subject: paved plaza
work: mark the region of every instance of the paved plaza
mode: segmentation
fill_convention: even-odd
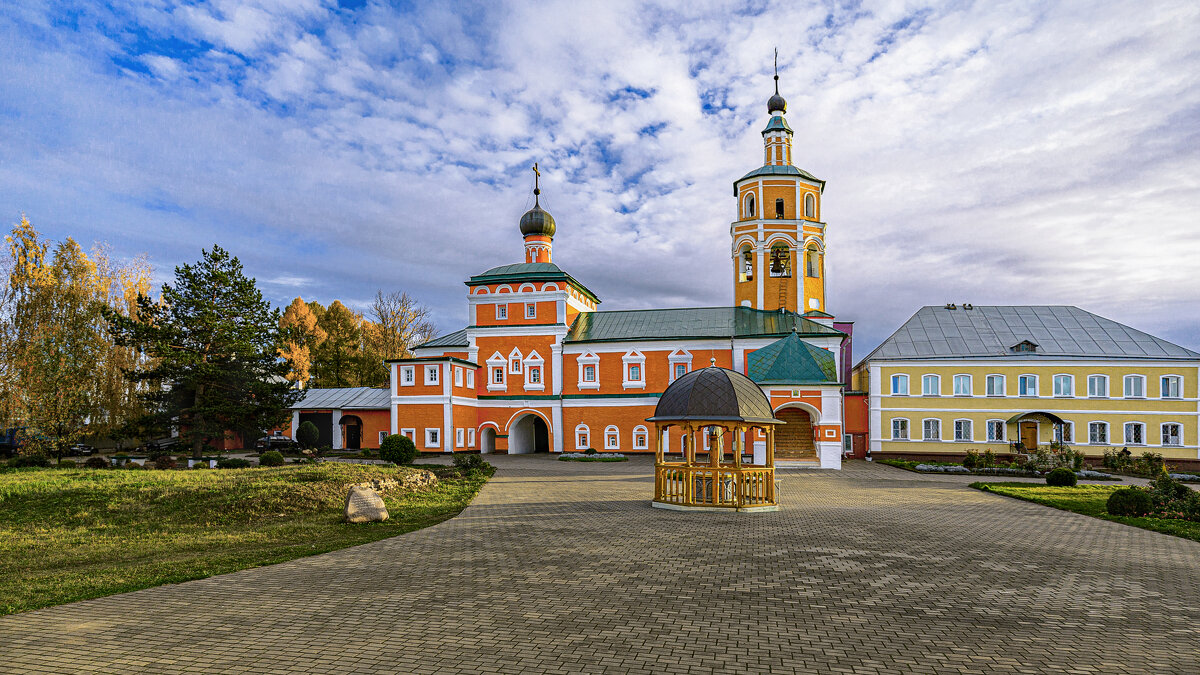
[[[707,673],[711,672],[1200,673],[1200,544],[968,489],[965,477],[919,475],[856,461],[841,472],[779,471],[781,511],[756,514],[684,513],[649,508],[652,464],[646,457],[623,463],[562,463],[546,457],[498,456],[496,476],[466,511],[441,525],[394,538],[293,562],[0,618],[0,672],[334,673]]]

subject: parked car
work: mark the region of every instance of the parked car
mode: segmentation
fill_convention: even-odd
[[[270,435],[258,439],[255,443],[255,448],[267,450],[271,449],[288,450],[299,448],[299,443],[289,437],[281,435]]]
[[[68,452],[68,456],[84,456],[86,457],[95,454],[96,448],[93,446],[81,443],[77,443],[69,447]]]
[[[172,454],[184,452],[188,449],[183,444],[179,437],[167,437],[148,441],[137,449],[140,453],[161,452]]]

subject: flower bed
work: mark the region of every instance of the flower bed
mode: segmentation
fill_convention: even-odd
[[[1048,472],[1008,467],[987,467],[971,469],[961,465],[947,464],[927,464],[923,463],[908,467],[904,467],[916,472],[973,475],[983,475],[1029,477],[1039,477],[1043,476]],[[1111,480],[1116,481],[1120,479],[1106,473],[1089,470],[1080,470],[1075,472],[1078,478],[1089,480]]]
[[[603,462],[616,462],[627,461],[627,457],[620,453],[564,453],[558,457],[559,461]]]

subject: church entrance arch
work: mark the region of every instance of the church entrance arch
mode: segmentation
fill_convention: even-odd
[[[779,460],[818,461],[813,427],[816,419],[819,419],[819,411],[807,405],[794,403],[785,405],[775,411],[775,416],[786,423],[775,427],[775,458]]]
[[[523,415],[510,425],[508,437],[509,454],[523,454],[543,452],[549,452],[549,430],[544,418],[534,413],[528,413]]]
[[[489,454],[495,452],[495,443],[497,434],[495,428],[489,426],[480,430],[480,450],[481,454]]]

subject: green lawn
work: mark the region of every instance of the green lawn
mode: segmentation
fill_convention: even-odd
[[[0,615],[170,583],[175,583],[283,561],[386,538],[436,524],[461,512],[488,479],[481,472],[465,478],[451,467],[427,466],[440,477],[437,488],[383,495],[391,517],[383,523],[348,525],[341,522],[344,500],[350,484],[412,470],[406,468],[328,463],[263,469],[158,471],[154,470],[17,469],[0,472]]]
[[[970,487],[1056,508],[1189,539],[1200,542],[1200,522],[1171,519],[1162,519],[1142,517],[1126,517],[1109,515],[1106,510],[1106,502],[1111,493],[1123,487],[1114,485],[1080,485],[1073,487],[1051,487],[1041,483],[1017,483],[1011,482],[997,483],[975,482]]]

